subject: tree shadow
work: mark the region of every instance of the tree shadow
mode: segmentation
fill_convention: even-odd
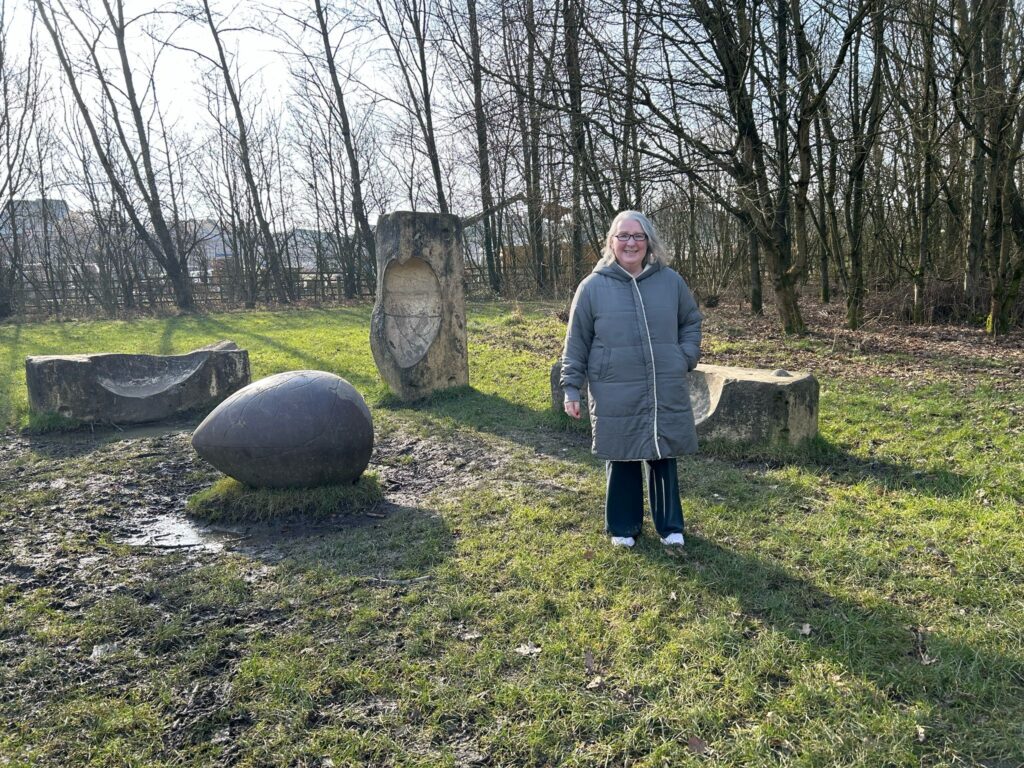
[[[202,316],[195,319],[197,328],[218,332],[221,338],[236,337],[230,339],[237,342],[241,338],[248,338],[256,340],[267,347],[297,359],[307,369],[325,371],[342,375],[355,387],[369,389],[379,387],[379,381],[374,377],[360,374],[350,370],[338,373],[332,363],[324,358],[313,355],[296,347],[284,344],[272,336],[256,332],[240,324],[236,326],[210,316]]]
[[[766,628],[783,633],[811,647],[814,655],[834,662],[858,677],[870,681],[887,700],[899,706],[911,706],[923,700],[934,709],[933,720],[940,723],[975,722],[980,725],[1024,699],[1024,660],[1020,656],[974,646],[934,631],[922,617],[880,596],[869,605],[847,597],[834,595],[764,558],[725,547],[698,534],[687,533],[686,554],[678,559],[666,555],[660,547],[637,547],[638,553],[670,570],[673,577],[689,579],[708,590],[736,600],[740,603],[739,630],[747,638],[754,638]],[[776,689],[793,683],[783,669],[769,681]],[[1000,734],[1010,744],[1022,745],[1013,735]]]
[[[912,490],[934,497],[960,497],[970,482],[970,477],[945,469],[922,469],[875,457],[865,458],[853,454],[819,435],[800,446],[782,446],[775,449],[766,449],[762,446],[746,446],[716,442],[702,442],[701,454],[731,462],[739,468],[777,469],[787,466],[793,466],[828,477],[831,482],[843,485],[853,485],[869,479],[879,483],[889,490]]]
[[[173,342],[173,338],[183,321],[181,316],[174,316],[164,320],[160,339],[156,353],[162,355],[170,355],[175,354]]]
[[[403,586],[428,580],[432,569],[447,559],[454,547],[454,536],[442,516],[424,507],[385,500],[368,512],[342,515],[326,520],[312,521],[299,518],[265,524],[240,524],[217,527],[219,532],[228,532],[237,538],[229,547],[230,551],[268,563],[305,571],[325,571],[337,576],[354,578],[373,586]]]
[[[13,414],[12,389],[14,380],[24,381],[23,374],[20,378],[17,374],[17,369],[24,366],[24,355],[21,348],[22,325],[18,323],[13,325],[13,332],[10,337],[7,358],[3,365],[3,374],[0,378],[0,425],[9,423]]]
[[[891,490],[910,489],[932,497],[951,498],[961,497],[971,478],[945,469],[921,469],[885,460],[859,457],[819,436],[802,446],[767,449],[761,446],[730,445],[718,442],[702,444],[699,455],[722,461],[741,469],[796,467],[828,477],[832,482],[843,485],[853,485],[868,479],[881,483]],[[475,430],[492,434],[526,446],[543,455],[564,460],[571,451],[574,459],[590,445],[589,425],[584,421],[577,422],[552,410],[536,411],[497,395],[483,393],[470,386],[443,391],[417,403],[406,403],[387,395],[382,404],[396,410],[401,409],[424,412]]]

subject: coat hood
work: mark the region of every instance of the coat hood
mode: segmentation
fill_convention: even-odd
[[[599,274],[623,281],[629,281],[633,277],[615,261],[611,265],[605,265],[597,264],[592,271],[595,274]],[[662,265],[657,262],[653,262],[646,265],[640,275],[636,276],[636,280],[643,280],[662,269]]]

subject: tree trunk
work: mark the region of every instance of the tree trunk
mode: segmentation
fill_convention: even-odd
[[[269,269],[278,301],[289,304],[293,297],[291,287],[284,273],[281,256],[269,224],[265,211],[260,189],[255,177],[249,143],[249,128],[241,109],[240,97],[233,79],[218,29],[214,21],[208,0],[202,0],[206,21],[217,51],[219,68],[231,103],[237,129],[237,138],[244,179],[250,195],[254,213],[261,235]]]
[[[484,212],[482,220],[485,262],[489,286],[492,292],[500,295],[502,291],[501,276],[496,264],[493,228],[493,216],[490,212],[494,205],[491,187],[490,155],[488,144],[487,118],[483,104],[483,87],[481,53],[476,0],[466,0],[470,39],[470,63],[473,92],[473,104],[477,146],[477,156],[480,169],[480,181],[481,203]]]
[[[751,313],[756,316],[763,316],[763,289],[760,260],[760,256],[758,240],[754,232],[749,231],[746,237],[748,249],[748,259],[750,283],[750,303]]]
[[[369,224],[365,208],[360,165],[353,140],[346,103],[337,70],[333,47],[330,40],[328,23],[322,0],[313,0],[326,62],[337,109],[351,177],[353,215],[355,219],[359,238],[374,270],[376,269],[376,251],[373,233]]]
[[[582,110],[582,93],[583,87],[579,56],[579,37],[582,26],[581,11],[578,0],[564,0],[565,36],[565,56],[570,112],[570,138],[572,150],[571,187],[572,228],[571,233],[571,280],[573,287],[583,278],[582,195],[583,172],[582,167],[586,150]]]

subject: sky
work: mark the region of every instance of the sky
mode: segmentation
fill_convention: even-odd
[[[125,12],[138,20],[130,24],[128,51],[139,51],[134,66],[137,76],[143,76],[156,57],[156,89],[159,97],[177,117],[193,122],[204,120],[205,108],[197,81],[210,64],[186,49],[193,49],[212,57],[215,53],[206,23],[183,22],[171,14],[176,4],[151,0],[125,0]],[[215,14],[228,14],[221,24],[226,50],[235,59],[243,77],[257,76],[263,103],[283,102],[291,87],[288,58],[296,56],[283,36],[295,27],[285,19],[275,20],[278,11],[296,15],[310,12],[311,3],[300,0],[279,0],[261,16],[256,3],[210,0]],[[1,0],[9,27],[8,44],[14,56],[23,55],[27,49],[34,0]],[[362,49],[357,47],[347,64],[358,65],[360,77],[369,80],[375,87],[384,85],[373,73],[372,52],[378,45],[367,40]],[[51,76],[64,80],[45,29],[37,21],[36,36],[46,54],[44,58]],[[97,17],[103,13],[101,0],[76,0],[87,4]],[[155,58],[158,47],[151,35],[170,39],[172,46],[163,47]],[[116,52],[109,50],[106,57],[110,65],[116,65]],[[63,26],[67,41],[73,40],[70,30]],[[312,39],[309,44],[319,47],[319,39]],[[339,6],[352,5],[344,0]]]
[[[214,66],[194,51],[215,58],[212,36],[204,23],[185,21],[170,12],[174,5],[153,0],[125,0],[125,13],[135,19],[129,26],[128,50],[135,55],[133,67],[137,87],[142,88],[150,68],[155,60],[155,89],[164,118],[180,132],[196,135],[211,122],[199,82]],[[309,13],[312,4],[305,0],[286,0],[277,3],[261,17],[254,13],[255,3],[210,0],[215,14],[229,14],[221,24],[225,48],[242,76],[244,103],[257,104],[261,110],[283,110],[294,86],[288,65],[299,57],[285,40],[283,32],[298,29],[294,23],[281,19],[275,29],[268,29],[276,12]],[[32,0],[0,0],[4,5],[10,50],[16,56],[27,53],[34,7]],[[65,80],[46,29],[36,20],[35,33],[49,78],[63,87]],[[107,66],[119,67],[112,37],[107,34],[104,55]],[[68,46],[81,53],[82,46],[66,23],[60,27]],[[96,18],[103,15],[102,0],[78,0],[87,3]],[[373,80],[371,57],[363,54],[361,70]],[[75,192],[67,190],[63,194],[75,208]],[[320,41],[312,37],[307,45],[318,46]],[[161,40],[170,40],[170,45],[161,45]]]

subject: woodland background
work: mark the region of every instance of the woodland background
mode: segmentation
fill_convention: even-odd
[[[806,331],[799,294],[845,303],[846,326],[862,327],[868,308],[890,321],[976,323],[993,336],[1007,333],[1024,319],[1024,205],[1019,186],[1024,131],[1021,3],[1008,0],[607,2],[603,0],[375,0],[231,5],[207,0],[158,5],[120,0],[0,0],[0,317],[98,312],[114,316],[160,308],[336,301],[372,294],[376,284],[373,227],[378,215],[401,208],[450,212],[463,218],[471,289],[494,296],[566,298],[593,262],[609,218],[628,207],[653,213],[677,266],[709,306],[727,290],[742,295],[753,314],[774,310],[787,334]],[[253,34],[267,40],[288,74],[279,83],[257,66]],[[180,63],[170,78],[160,68],[169,58]]]

